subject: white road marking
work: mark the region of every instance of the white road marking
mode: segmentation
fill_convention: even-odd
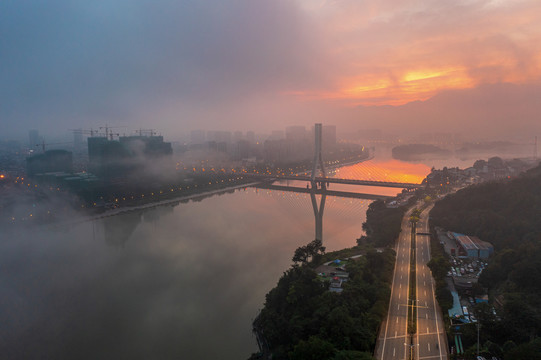
[[[430,352],[430,343],[427,343],[428,347],[428,351]]]
[[[428,313],[424,314],[426,315],[426,319],[428,319]],[[397,318],[397,320],[398,320],[398,319]]]
[[[396,348],[393,348],[393,357],[395,357],[396,352]]]
[[[429,327],[427,327],[427,333],[429,333]]]
[[[396,319],[396,323],[398,323],[399,322],[399,318],[397,317]]]

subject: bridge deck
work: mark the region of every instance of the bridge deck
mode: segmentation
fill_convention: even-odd
[[[361,199],[374,200],[383,200],[393,197],[391,196],[370,194],[349,192],[342,191],[315,189],[314,190],[308,188],[300,187],[288,186],[274,185],[266,183],[261,183],[254,186],[254,187],[264,189],[276,190],[281,191],[286,191],[300,193],[311,193],[312,191],[316,194],[322,194],[324,193],[328,196],[336,196],[340,197]]]
[[[355,185],[374,186],[385,187],[400,188],[415,189],[423,186],[420,184],[407,183],[391,182],[380,181],[364,180],[348,179],[332,178],[328,178],[316,177],[314,181],[318,182],[333,183]],[[290,180],[307,181],[311,181],[311,178],[308,176],[300,176],[292,175],[276,176],[253,174],[246,174],[242,176],[256,178],[268,180]]]

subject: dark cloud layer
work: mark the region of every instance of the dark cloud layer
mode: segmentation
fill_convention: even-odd
[[[14,130],[22,127],[22,132],[31,127],[46,128],[52,126],[59,129],[77,126],[97,126],[109,122],[152,122],[144,117],[161,115],[160,109],[176,104],[178,122],[200,109],[216,107],[248,97],[259,96],[286,88],[291,84],[310,86],[316,72],[305,63],[317,55],[311,35],[304,30],[302,14],[291,1],[254,2],[243,0],[225,2],[217,1],[116,1],[79,2],[65,1],[30,2],[8,1],[0,3],[0,29],[2,36],[0,51],[2,58],[0,93],[2,100],[0,116]],[[183,104],[190,112],[182,113]]]

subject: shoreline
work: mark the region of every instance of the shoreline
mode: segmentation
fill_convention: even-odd
[[[172,199],[158,201],[145,204],[108,210],[103,213],[90,217],[81,222],[119,215],[124,213],[156,207],[186,200],[190,200],[202,196],[206,197],[233,190],[244,188],[253,187],[261,182],[259,181],[255,181],[253,182],[246,183],[215,190],[207,191],[199,193],[182,196]],[[374,157],[372,155],[371,157],[364,159],[347,162],[343,164],[339,164],[329,167],[331,169],[354,165],[366,161],[370,160]]]
[[[77,220],[61,222],[50,224],[43,224],[47,226],[63,226],[79,224],[124,214],[153,208],[157,207],[182,202],[180,201],[191,200],[200,197],[207,197],[243,188],[252,187],[259,182],[251,182],[249,183],[241,184],[225,188],[177,197],[173,199],[162,200],[139,205],[113,209],[94,215],[87,215]]]
[[[83,215],[82,217],[72,221],[54,222],[56,223],[42,224],[45,226],[59,227],[84,223],[110,217],[157,207],[194,199],[200,197],[205,197],[219,194],[234,190],[251,187],[255,187],[261,181],[254,181],[248,183],[236,185],[224,188],[213,190],[177,197],[173,199],[162,200],[139,205],[115,208],[107,210],[102,213],[93,215]],[[351,161],[344,163],[338,164],[328,167],[328,169],[334,169],[342,167],[349,166],[373,159],[373,155],[367,158]]]

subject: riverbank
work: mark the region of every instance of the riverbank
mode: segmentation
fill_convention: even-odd
[[[217,195],[239,189],[253,187],[260,183],[258,180],[251,182],[227,187],[215,190],[205,191],[188,195],[177,197],[165,200],[155,201],[139,205],[132,206],[120,207],[113,209],[109,209],[95,216],[88,216],[83,220],[76,222],[62,223],[62,225],[66,225],[92,221],[104,218],[142,210],[154,208],[160,206],[168,205],[191,200],[202,199],[209,196]],[[354,165],[372,159],[373,155],[365,159],[351,161],[330,166],[329,169],[336,169],[342,167]]]
[[[77,220],[58,223],[53,224],[56,226],[74,225],[105,218],[153,208],[168,205],[175,204],[192,200],[202,199],[210,196],[222,194],[240,189],[254,186],[258,184],[258,182],[252,182],[248,183],[237,185],[220,189],[191,194],[170,199],[138,205],[106,210],[105,212],[92,216],[85,216]]]

